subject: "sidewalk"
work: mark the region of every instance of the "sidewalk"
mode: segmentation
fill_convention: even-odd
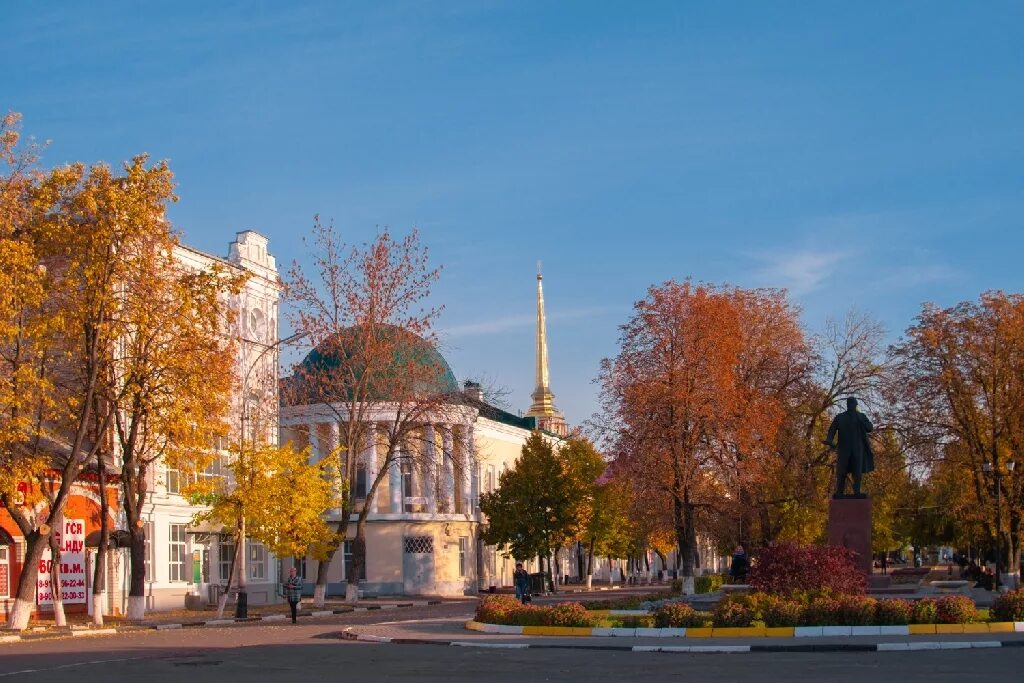
[[[106,635],[144,630],[163,630],[284,621],[290,618],[289,607],[285,605],[268,605],[249,610],[250,617],[236,619],[233,615],[233,606],[225,610],[224,617],[217,619],[216,610],[184,610],[154,613],[141,622],[134,622],[121,618],[106,618],[103,627],[94,627],[88,620],[87,615],[73,615],[79,618],[72,621],[69,617],[69,626],[64,628],[41,624],[35,625],[23,632],[0,630],[0,643],[75,637]],[[354,604],[339,601],[327,600],[323,610],[304,609],[298,610],[298,618],[320,618],[349,613],[417,607],[442,604],[447,601],[436,599],[399,600],[362,600]]]

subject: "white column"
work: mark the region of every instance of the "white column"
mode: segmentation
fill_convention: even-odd
[[[390,503],[390,513],[400,513],[404,510],[403,501],[402,478],[401,474],[399,453],[396,451],[395,456],[392,460],[389,473]]]
[[[363,436],[363,447],[361,453],[361,458],[365,465],[367,476],[367,488],[369,489],[375,479],[377,472],[376,443],[375,424],[371,424]],[[368,502],[371,514],[377,513],[378,509],[376,491]]]
[[[309,445],[311,452],[310,461],[314,463],[318,462],[322,458],[321,449],[321,445],[318,432],[318,423],[312,421],[307,424]]]
[[[473,428],[471,424],[465,424],[462,429],[462,479],[460,483],[460,494],[463,500],[463,513],[473,516],[475,512],[473,505],[475,500],[477,486],[476,465],[473,444]]]
[[[453,461],[453,447],[454,443],[452,425],[443,425],[442,430],[443,454],[443,483],[442,492],[444,503],[443,507],[445,512],[450,514],[454,512],[454,503],[455,487]]]
[[[329,423],[329,442],[324,449],[323,457],[325,457],[339,447],[340,441],[340,424],[336,419],[332,419]]]
[[[427,511],[431,514],[436,514],[438,509],[437,500],[436,474],[438,470],[436,459],[436,445],[435,441],[436,435],[433,425],[424,425],[424,449],[423,453],[424,467],[424,492],[427,502]]]

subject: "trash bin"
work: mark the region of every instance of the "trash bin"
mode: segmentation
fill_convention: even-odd
[[[532,595],[543,595],[546,591],[546,575],[543,573],[531,573],[529,576],[529,588]]]

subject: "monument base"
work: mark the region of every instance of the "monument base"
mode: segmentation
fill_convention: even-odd
[[[870,577],[872,573],[873,561],[871,537],[872,524],[870,499],[866,498],[833,498],[829,502],[828,539],[829,545],[842,546],[856,553],[854,560],[855,565]]]

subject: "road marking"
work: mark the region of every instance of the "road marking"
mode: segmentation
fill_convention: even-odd
[[[452,641],[449,646],[458,647],[491,648],[492,649],[528,649],[530,644],[502,643],[484,643],[468,641]]]
[[[0,673],[0,677],[4,677],[30,673],[36,673],[66,669],[81,666],[131,661],[146,659],[148,657],[133,657],[129,658],[121,658],[115,659],[97,660],[67,664],[43,669],[29,669],[11,672]]]

